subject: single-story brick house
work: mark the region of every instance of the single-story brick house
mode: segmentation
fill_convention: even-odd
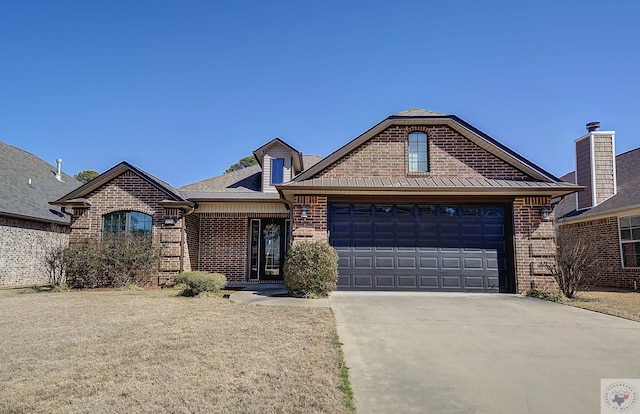
[[[587,123],[587,133],[575,140],[576,169],[562,177],[563,181],[572,182],[584,187],[584,191],[566,196],[556,207],[557,217],[556,223],[559,240],[563,243],[575,244],[579,240],[585,241],[598,259],[598,266],[593,268],[589,276],[593,278],[598,276],[597,283],[602,286],[626,288],[635,288],[640,285],[640,147],[615,156],[615,131],[600,131],[600,122]]]
[[[197,269],[224,273],[232,284],[248,284],[281,280],[284,255],[289,244],[312,239],[326,241],[339,252],[339,289],[402,289],[495,292],[526,292],[531,286],[552,283],[542,263],[553,257],[555,237],[550,198],[560,197],[582,188],[557,178],[455,115],[412,109],[388,117],[324,158],[307,156],[277,137],[254,151],[256,165],[176,189],[127,162],[120,163],[87,184],[52,202],[71,215],[71,242],[80,242],[86,237],[100,237],[102,232],[129,229],[150,234],[165,250],[158,284],[162,285],[178,272]]]
[[[35,155],[0,141],[0,287],[38,285],[48,283],[48,277],[44,264],[44,257],[48,249],[55,246],[68,244],[70,219],[62,213],[59,208],[49,205],[49,201],[59,197],[80,186],[81,182],[61,171],[61,159],[56,168]]]

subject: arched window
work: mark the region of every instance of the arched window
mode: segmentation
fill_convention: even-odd
[[[120,211],[103,215],[103,234],[117,234],[126,231],[130,231],[132,234],[141,236],[150,235],[152,230],[152,217],[146,214],[134,211]]]
[[[428,158],[428,145],[427,134],[423,132],[411,132],[408,136],[408,162],[409,172],[425,172],[429,171]]]

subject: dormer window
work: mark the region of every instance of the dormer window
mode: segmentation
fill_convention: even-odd
[[[275,158],[271,160],[271,185],[283,184],[284,179],[284,158]]]
[[[429,172],[428,157],[428,147],[427,134],[423,132],[411,132],[408,136],[408,171],[411,173]]]

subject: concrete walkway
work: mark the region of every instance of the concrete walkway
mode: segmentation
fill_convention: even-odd
[[[329,307],[329,299],[308,299],[296,298],[285,296],[289,293],[283,284],[256,284],[248,287],[240,291],[235,292],[230,295],[230,300],[237,303],[270,306],[290,306],[313,307]]]

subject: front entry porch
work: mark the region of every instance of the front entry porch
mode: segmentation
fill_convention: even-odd
[[[259,218],[250,220],[249,243],[249,282],[278,282],[283,280],[283,269],[284,261],[289,241],[289,232],[290,220],[281,218]]]

